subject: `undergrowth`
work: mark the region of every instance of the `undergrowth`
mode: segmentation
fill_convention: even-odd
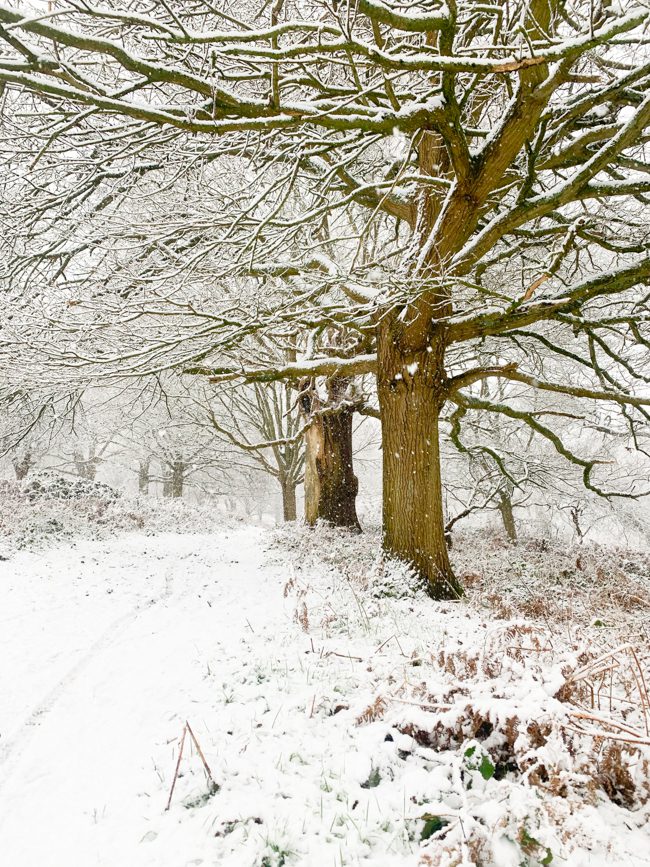
[[[462,602],[432,603],[406,566],[378,555],[377,533],[353,536],[325,527],[283,529],[276,534],[274,553],[294,566],[284,591],[295,598],[296,620],[304,632],[324,640],[344,636],[378,643],[367,657],[357,648],[359,662],[373,672],[377,657],[387,653],[396,661],[383,678],[373,678],[373,697],[360,706],[354,700],[337,706],[357,728],[385,725],[400,762],[418,760],[433,773],[446,775],[437,800],[413,801],[419,812],[419,864],[432,866],[574,864],[575,852],[591,848],[584,825],[576,832],[576,816],[589,809],[619,810],[631,828],[646,824],[650,806],[650,652],[647,629],[650,606],[650,557],[644,553],[595,545],[570,546],[529,539],[514,547],[482,533],[458,538],[453,558],[468,591]]]

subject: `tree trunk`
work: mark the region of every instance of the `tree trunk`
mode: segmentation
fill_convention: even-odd
[[[574,525],[580,544],[582,544],[585,535],[580,522],[581,510],[578,506],[574,505],[570,507],[570,513],[572,521]]]
[[[163,472],[163,497],[170,498],[182,498],[185,478],[186,463],[181,460],[173,460],[165,465]]]
[[[497,506],[501,515],[503,524],[508,540],[514,544],[517,542],[517,533],[513,510],[512,501],[511,497],[507,492],[501,491],[498,496],[498,502]]]
[[[182,461],[175,461],[172,466],[171,489],[171,496],[174,498],[182,498],[185,478],[185,463]]]
[[[428,580],[431,597],[438,599],[457,598],[462,594],[462,589],[453,572],[449,559],[445,538],[439,440],[439,417],[444,401],[444,342],[434,335],[422,351],[402,352],[389,322],[384,322],[378,334],[379,359],[378,390],[381,414],[383,449],[383,544],[386,551],[413,565],[418,572]]]
[[[295,521],[297,517],[296,490],[296,484],[290,480],[280,478],[280,483],[282,492],[283,518],[285,522]]]
[[[350,404],[337,407],[347,386],[347,380],[333,380],[328,384],[330,408],[319,409],[316,399],[310,399],[309,410],[312,421],[305,434],[305,521],[312,526],[320,519],[340,527],[361,530],[356,511],[356,498],[358,491],[358,481],[353,469],[352,429],[354,409]]]
[[[21,458],[14,461],[13,464],[16,480],[20,481],[24,480],[34,465],[35,463],[31,451],[27,450]]]
[[[94,446],[88,449],[88,458],[86,459],[81,451],[75,451],[73,458],[76,472],[79,477],[89,481],[94,481],[96,477],[98,466],[100,462],[100,458],[96,457]]]
[[[139,462],[138,479],[138,485],[139,493],[145,495],[149,494],[150,476],[150,458]]]

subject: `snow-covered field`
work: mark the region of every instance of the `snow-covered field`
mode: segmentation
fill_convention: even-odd
[[[353,540],[332,552],[332,536],[295,532],[278,536],[259,528],[228,526],[209,534],[125,534],[103,541],[77,540],[42,551],[14,551],[0,566],[0,863],[17,867],[137,867],[329,865],[570,865],[650,865],[648,748],[593,739],[578,729],[600,727],[607,713],[637,734],[644,721],[638,707],[617,715],[617,706],[598,707],[591,720],[579,718],[583,670],[618,669],[608,694],[635,697],[633,686],[625,694],[625,649],[599,663],[592,637],[518,621],[498,621],[467,603],[437,605],[416,592],[401,593],[401,576],[377,569],[361,574],[349,558]],[[185,721],[189,722],[217,785],[211,788],[200,757],[187,736],[170,810],[166,811]]]

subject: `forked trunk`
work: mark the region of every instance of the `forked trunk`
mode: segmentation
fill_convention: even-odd
[[[437,599],[458,598],[463,592],[453,572],[449,559],[445,536],[439,440],[439,417],[444,401],[444,345],[434,341],[423,351],[403,354],[387,328],[380,330],[378,391],[381,414],[383,449],[383,543],[386,551],[410,563],[428,580],[431,596]]]
[[[100,458],[96,457],[94,447],[89,450],[89,456],[87,460],[81,452],[76,451],[73,458],[76,472],[79,477],[89,481],[94,481],[96,476]]]
[[[313,419],[305,434],[305,521],[312,526],[320,519],[337,526],[361,530],[356,511],[356,498],[358,491],[358,481],[353,469],[352,432],[354,409],[349,404],[337,407],[335,403],[333,408],[319,411],[313,404],[308,408]],[[336,400],[341,389],[336,386],[330,388],[330,396]]]
[[[285,522],[295,521],[297,517],[296,490],[296,486],[294,482],[286,479],[280,478],[280,483],[282,492],[283,518]]]

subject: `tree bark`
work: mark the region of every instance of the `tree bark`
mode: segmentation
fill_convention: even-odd
[[[383,449],[383,544],[386,551],[411,564],[429,583],[430,596],[437,599],[458,598],[463,592],[452,570],[446,545],[439,443],[439,416],[445,400],[444,341],[433,333],[429,343],[421,350],[403,351],[389,321],[385,321],[379,329],[378,339],[379,355],[378,391],[381,414]]]
[[[185,473],[185,463],[181,461],[175,461],[172,466],[171,495],[174,498],[182,498],[184,485]]]
[[[184,461],[178,460],[174,460],[167,464],[163,478],[163,497],[174,498],[182,498],[183,494],[186,465]]]
[[[498,502],[497,506],[501,515],[504,528],[507,537],[510,542],[514,544],[517,542],[517,533],[511,497],[507,492],[501,491],[498,496]]]
[[[139,493],[145,495],[149,494],[150,476],[150,459],[139,461],[138,478],[138,485]]]
[[[89,481],[94,481],[96,477],[98,466],[101,459],[96,456],[94,446],[90,446],[88,452],[88,459],[84,457],[83,453],[79,451],[75,451],[73,458],[76,472],[79,477]]]
[[[321,409],[315,398],[310,398],[308,408],[303,402],[303,407],[311,416],[311,423],[305,434],[305,521],[312,526],[320,519],[340,527],[361,530],[356,510],[356,498],[358,491],[358,481],[353,469],[352,431],[354,408],[348,404],[339,405],[347,386],[347,380],[331,380],[328,384],[329,398],[325,408]]]
[[[282,492],[283,518],[285,522],[295,521],[297,517],[296,490],[296,484],[289,480],[280,478],[280,483]]]
[[[580,544],[582,544],[585,535],[580,522],[581,511],[579,507],[573,504],[570,509],[571,519],[574,525]]]

